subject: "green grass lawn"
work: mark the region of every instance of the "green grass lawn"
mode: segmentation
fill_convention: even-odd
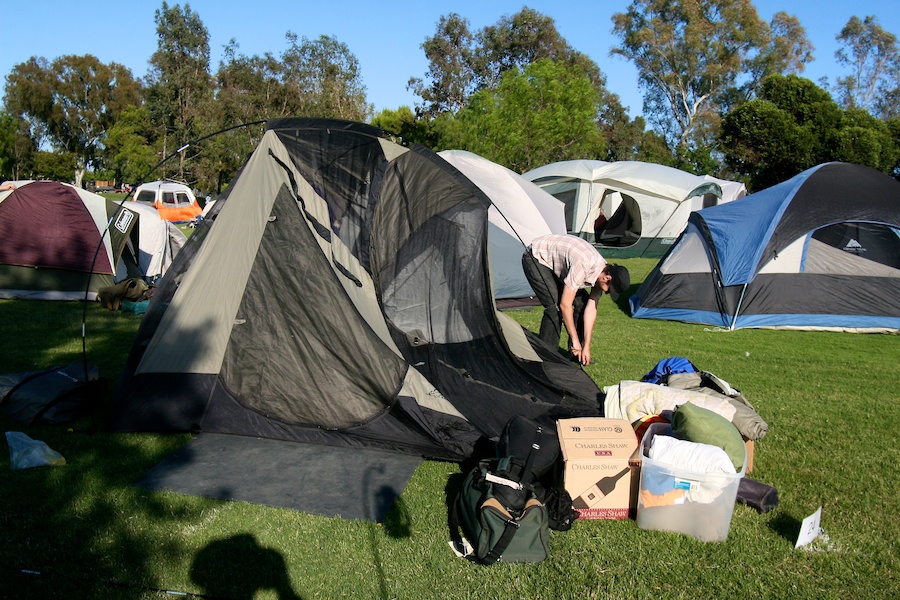
[[[23,431],[66,456],[68,466],[11,471],[7,453],[0,453],[0,598],[172,598],[165,590],[212,598],[548,598],[900,598],[900,486],[896,470],[900,460],[895,426],[900,420],[900,336],[764,330],[726,332],[698,325],[629,319],[625,311],[604,297],[587,372],[602,386],[640,377],[665,356],[684,356],[740,388],[771,428],[756,446],[754,478],[777,487],[781,505],[766,515],[737,504],[727,542],[707,544],[676,533],[641,531],[634,521],[578,521],[569,532],[551,532],[549,560],[537,565],[500,564],[486,569],[456,558],[448,549],[444,489],[449,477],[460,470],[456,464],[425,461],[382,524],[320,517],[284,509],[138,490],[133,483],[190,438],[186,435],[88,433],[85,420],[74,427],[24,427],[2,417],[3,431]],[[81,360],[82,304],[0,300],[0,373],[26,371]],[[85,344],[89,360],[115,385],[140,319],[91,304],[87,309]],[[821,506],[824,534],[808,548],[793,549],[801,521]],[[625,260],[636,286],[654,266],[654,260]],[[528,329],[537,330],[540,310],[511,312]]]

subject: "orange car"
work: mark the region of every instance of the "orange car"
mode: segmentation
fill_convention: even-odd
[[[161,218],[174,222],[187,222],[199,215],[203,211],[189,187],[180,183],[168,181],[155,181],[140,185],[135,192],[133,200],[142,204],[153,206],[158,212]]]

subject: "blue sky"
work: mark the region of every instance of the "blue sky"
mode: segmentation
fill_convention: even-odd
[[[518,1],[494,0],[441,2],[432,0],[384,0],[378,2],[351,0],[316,1],[254,0],[245,3],[220,0],[195,0],[188,3],[210,32],[211,70],[216,70],[224,47],[232,37],[238,41],[242,53],[249,55],[271,52],[276,55],[286,49],[285,32],[312,39],[327,34],[346,44],[359,61],[369,100],[377,110],[415,104],[416,97],[405,88],[409,77],[424,77],[428,65],[420,44],[434,34],[440,17],[455,12],[469,20],[472,31],[494,24],[503,16],[514,14],[525,5],[553,18],[560,32],[572,46],[591,57],[608,77],[608,88],[619,95],[633,117],[641,112],[642,101],[635,69],[624,59],[608,55],[617,40],[611,33],[611,16],[628,8],[629,0],[544,0]],[[154,16],[162,1],[130,0],[32,0],[27,2],[3,0],[5,26],[0,38],[0,74],[5,78],[14,65],[36,55],[51,59],[68,54],[93,54],[105,63],[116,61],[130,68],[137,78],[146,74],[148,60],[156,48]],[[802,75],[816,81],[826,76],[832,81],[841,73],[834,59],[835,36],[852,16],[876,15],[883,29],[900,36],[900,14],[896,0],[868,0],[858,3],[833,0],[756,0],[759,16],[768,22],[779,9],[798,16],[815,48],[815,60]]]

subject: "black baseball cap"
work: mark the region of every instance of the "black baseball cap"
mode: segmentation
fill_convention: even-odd
[[[611,277],[609,284],[609,294],[613,301],[618,301],[619,295],[630,287],[630,274],[626,267],[620,265],[610,264],[608,267],[608,271]]]

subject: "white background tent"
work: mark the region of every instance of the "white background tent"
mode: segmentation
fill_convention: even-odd
[[[162,276],[179,250],[183,247],[187,240],[185,234],[173,223],[161,218],[158,212],[155,208],[135,202],[128,202],[126,208],[139,214],[139,235],[140,235],[138,260],[141,273],[146,279],[151,280]]]
[[[743,184],[720,180],[707,176],[698,176],[671,167],[638,161],[607,162],[596,160],[574,160],[552,163],[527,172],[522,175],[564,202],[567,230],[598,245],[605,256],[662,256],[684,229],[690,212],[736,199],[746,194]],[[609,222],[598,240],[595,234],[594,223],[602,209]]]
[[[533,297],[533,291],[526,279],[521,264],[521,258],[525,248],[536,237],[552,233],[565,234],[566,230],[563,203],[513,171],[475,154],[459,150],[448,150],[437,153],[476,184],[493,202],[488,212],[489,228],[489,248],[495,299],[509,299]]]

